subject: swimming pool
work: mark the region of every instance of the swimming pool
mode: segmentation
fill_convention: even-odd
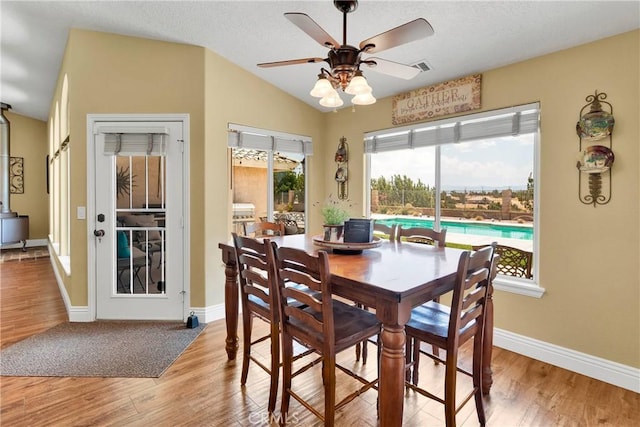
[[[450,221],[442,220],[440,222],[441,228],[446,228],[448,233],[453,233],[473,235],[497,237],[524,240],[533,240],[533,227],[529,226],[508,225],[499,223],[473,222]],[[417,227],[428,227],[433,228],[433,219],[411,218],[404,218],[396,217],[392,218],[376,219],[376,222],[391,226],[394,224],[400,225],[404,228]]]

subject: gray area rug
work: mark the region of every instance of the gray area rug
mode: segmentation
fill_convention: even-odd
[[[85,323],[63,323],[37,335],[28,338],[0,351],[0,376],[82,377],[159,377],[177,359],[205,328],[206,323],[192,329],[186,328],[184,323],[160,321],[98,321]]]
[[[34,260],[42,258],[48,258],[49,254],[47,246],[39,246],[35,247],[27,247],[25,252],[20,249],[4,249],[0,250],[0,263],[11,261],[19,261]]]

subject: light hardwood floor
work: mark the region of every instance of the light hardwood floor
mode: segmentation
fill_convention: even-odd
[[[1,426],[251,426],[270,425],[265,411],[268,394],[268,381],[265,373],[253,365],[246,388],[240,386],[240,360],[228,361],[224,350],[225,328],[223,320],[210,323],[197,339],[160,378],[74,378],[0,377]],[[486,401],[488,426],[640,426],[640,395],[497,348],[493,351],[494,385]],[[66,320],[66,314],[49,260],[38,259],[0,263],[1,349]],[[404,426],[443,426],[443,409],[439,404],[408,391],[405,401]],[[340,426],[376,426],[376,392],[368,391],[337,413],[336,423]],[[443,367],[422,362],[421,383],[432,383],[432,389],[441,390]],[[296,383],[308,393],[317,393],[318,406],[322,402],[319,371],[313,371]],[[292,401],[292,425],[315,426],[319,424],[313,416]],[[339,360],[368,375],[375,374],[374,359],[364,366],[354,361],[354,353],[346,350]],[[478,426],[472,401],[457,416],[458,426]],[[352,378],[338,376],[338,397],[353,390]],[[255,348],[267,359],[268,346]],[[256,321],[255,329],[266,330]]]

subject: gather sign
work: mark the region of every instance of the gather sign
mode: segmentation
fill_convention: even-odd
[[[415,122],[434,117],[474,110],[481,108],[481,88],[482,74],[476,74],[458,79],[444,82],[398,95],[393,98],[392,109],[392,124],[397,125]]]

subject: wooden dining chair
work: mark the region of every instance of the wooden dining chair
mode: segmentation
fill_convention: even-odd
[[[475,398],[476,410],[480,424],[484,426],[486,422],[482,397],[482,362],[486,304],[492,269],[497,257],[493,256],[494,248],[490,246],[472,253],[468,251],[463,252],[459,260],[451,308],[431,301],[413,309],[410,320],[405,326],[407,341],[411,342],[412,351],[406,354],[407,364],[412,370],[411,381],[405,381],[407,387],[444,405],[446,425],[452,427],[456,426],[456,415],[459,410],[471,397]],[[418,386],[420,354],[433,358],[437,356],[420,350],[421,341],[446,350],[446,359],[437,359],[446,366],[445,374],[444,397],[440,397]],[[471,373],[458,367],[458,359],[459,347],[473,338],[473,365]],[[473,388],[462,400],[458,407],[456,400],[457,371],[472,377]]]
[[[250,362],[252,361],[270,375],[271,379],[269,391],[268,409],[270,413],[274,411],[276,401],[280,359],[279,324],[278,310],[274,309],[273,295],[270,291],[270,282],[274,277],[267,260],[267,248],[269,244],[268,240],[260,241],[232,233],[236,254],[241,301],[243,330],[243,357],[241,379],[242,387],[246,384]],[[251,346],[270,338],[271,354],[270,366],[267,366],[251,354]],[[270,333],[252,340],[253,317],[259,318],[270,325]]]
[[[417,227],[403,228],[400,224],[396,230],[397,241],[405,241],[417,243],[428,244],[444,248],[446,244],[446,228],[439,231],[426,227]],[[434,345],[432,349],[434,355],[438,357],[439,355],[439,348]],[[437,297],[432,300],[437,303],[440,303],[440,297]],[[410,343],[407,342],[406,352],[410,351]],[[436,359],[435,364],[439,363]]]
[[[131,287],[137,281],[143,293],[146,292],[146,287],[140,275],[140,270],[145,269],[145,275],[151,283],[154,283],[149,270],[150,264],[147,254],[137,247],[131,244],[129,240],[132,233],[128,231],[121,230],[117,232],[117,271],[118,293],[122,287],[122,292],[135,292],[135,286]],[[123,280],[123,276],[127,278],[126,282]]]
[[[258,237],[285,236],[285,228],[283,222],[275,222],[261,221],[263,222],[249,223],[245,223],[245,235],[258,238]]]
[[[400,225],[397,227],[396,238],[399,242],[403,240],[412,242],[429,244],[440,247],[445,247],[447,229],[442,229],[441,231],[437,231],[431,228],[425,227],[418,227],[404,228]]]
[[[250,362],[252,361],[270,375],[270,382],[268,410],[271,414],[275,408],[279,375],[280,359],[280,339],[279,313],[277,301],[273,292],[274,272],[268,261],[267,250],[270,244],[268,239],[258,240],[232,233],[235,248],[238,273],[242,312],[243,334],[243,360],[241,378],[241,386],[245,385],[247,380]],[[269,366],[251,354],[252,346],[270,338],[271,352],[271,358]],[[258,318],[270,325],[269,333],[252,340],[253,318]],[[312,353],[310,350],[296,355],[294,360]]]
[[[319,251],[316,257],[296,248],[278,247],[273,243],[268,252],[275,267],[276,277],[276,289],[280,312],[283,365],[282,403],[281,412],[282,419],[286,424],[291,396],[330,427],[334,425],[335,411],[345,405],[356,397],[370,388],[377,388],[377,379],[371,381],[336,363],[336,354],[380,332],[381,324],[374,314],[336,300],[332,298],[328,257],[326,251]],[[293,340],[318,353],[322,358],[322,383],[324,387],[324,412],[322,413],[308,402],[292,388],[293,378],[311,368],[311,363],[293,371]],[[362,383],[361,387],[336,404],[336,369],[340,369]],[[300,289],[284,285],[289,282],[305,286],[309,290],[303,293]]]
[[[393,224],[389,226],[385,224],[374,222],[374,236],[385,238],[392,242],[395,241],[396,235],[396,229],[397,225]],[[356,345],[355,349],[356,357],[356,361],[359,361],[361,359],[363,364],[366,364],[368,356],[368,348],[367,344],[369,340],[367,339],[360,344]],[[356,306],[365,310],[369,309],[368,308],[357,302]],[[375,343],[376,345],[379,343]]]
[[[374,222],[374,235],[381,236],[387,238],[391,241],[394,241],[396,238],[396,231],[397,225],[393,224],[390,226],[378,222]]]

